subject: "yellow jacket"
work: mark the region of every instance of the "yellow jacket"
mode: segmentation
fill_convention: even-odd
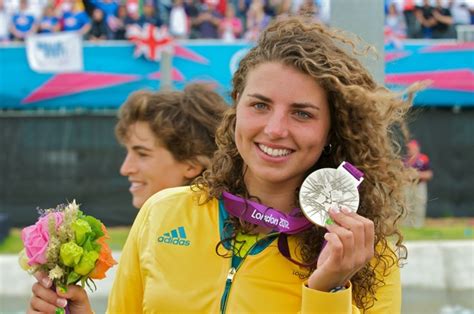
[[[161,191],[149,199],[140,211],[134,223],[122,253],[113,287],[109,298],[108,313],[217,313],[221,312],[232,313],[359,313],[359,309],[352,304],[352,292],[350,288],[334,293],[321,292],[307,288],[304,283],[308,276],[307,270],[292,263],[280,254],[276,241],[269,241],[268,245],[252,251],[241,263],[236,272],[232,274],[231,259],[222,257],[216,254],[216,245],[221,239],[223,222],[227,216],[221,201],[213,200],[200,206],[196,196],[187,186]],[[401,305],[401,293],[399,267],[394,267],[385,279],[385,286],[377,290],[377,301],[368,313],[399,313]],[[291,247],[293,237],[289,237]],[[220,252],[225,251],[221,245]]]

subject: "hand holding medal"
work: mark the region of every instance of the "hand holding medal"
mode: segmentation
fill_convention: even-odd
[[[308,287],[323,291],[329,291],[337,287],[344,287],[356,272],[366,265],[373,256],[374,248],[374,231],[373,222],[366,218],[356,214],[359,204],[359,196],[358,187],[363,180],[363,173],[348,162],[342,162],[337,169],[326,168],[315,171],[305,179],[300,190],[300,201],[303,213],[314,223],[325,227],[329,231],[324,236],[326,243],[318,259],[317,268],[311,275],[308,281]]]

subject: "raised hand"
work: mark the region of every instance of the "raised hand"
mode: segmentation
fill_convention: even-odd
[[[356,273],[370,261],[374,254],[374,225],[372,221],[342,207],[341,210],[335,209],[329,211],[332,220],[336,223],[326,226],[328,233],[325,234],[326,243],[320,254],[317,265],[317,269],[312,273],[308,281],[309,288],[324,291],[329,291],[336,287],[345,286],[355,273]]]

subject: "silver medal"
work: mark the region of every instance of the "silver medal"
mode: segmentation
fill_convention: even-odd
[[[318,225],[325,226],[330,220],[328,211],[332,207],[340,208],[345,207],[353,212],[357,211],[359,204],[359,197],[358,186],[363,179],[361,178],[357,179],[348,171],[343,167],[344,161],[337,169],[329,168],[324,168],[313,172],[304,180],[299,193],[299,199],[302,211],[309,220]]]

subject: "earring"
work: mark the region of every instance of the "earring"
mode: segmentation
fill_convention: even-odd
[[[325,155],[329,155],[332,151],[332,144],[327,144],[329,145],[324,146],[323,150],[323,154]]]

